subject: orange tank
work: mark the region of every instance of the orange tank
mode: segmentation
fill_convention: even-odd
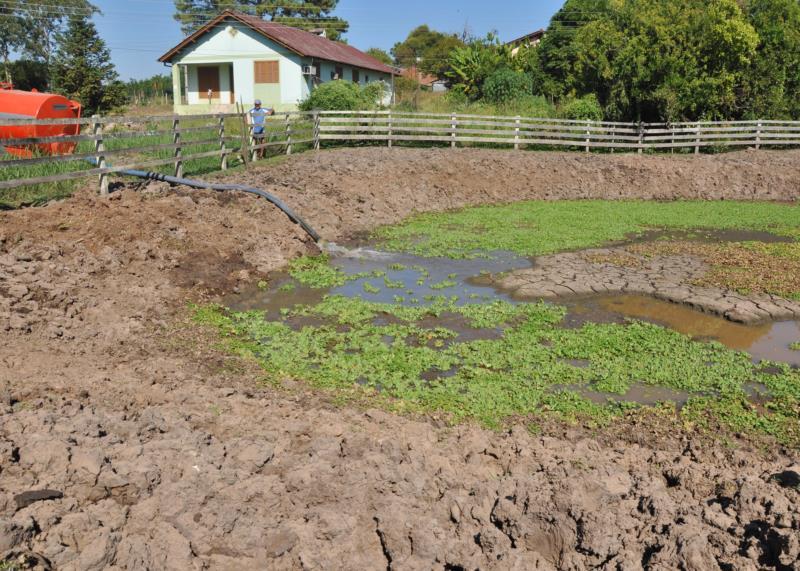
[[[44,93],[15,90],[8,84],[1,84],[0,89],[0,119],[21,119],[25,118],[48,119],[81,118],[81,104],[58,95]],[[72,153],[76,146],[76,142],[52,142],[36,144],[3,145],[3,139],[54,137],[78,135],[80,131],[80,125],[74,124],[52,125],[30,125],[21,124],[10,126],[0,126],[0,143],[9,154],[20,157],[29,157],[40,154],[53,155]]]

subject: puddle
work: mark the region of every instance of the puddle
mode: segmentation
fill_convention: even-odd
[[[577,327],[587,322],[622,323],[626,317],[635,318],[665,326],[699,340],[715,340],[733,349],[745,351],[752,355],[754,361],[768,360],[788,363],[800,367],[800,351],[790,350],[789,345],[800,340],[800,323],[794,321],[776,322],[757,325],[745,325],[732,322],[721,317],[703,313],[682,305],[660,300],[646,296],[630,295],[606,295],[570,300],[563,303],[569,310],[564,326]]]
[[[346,274],[357,278],[339,287],[314,289],[300,285],[286,273],[271,274],[268,288],[253,287],[225,297],[220,301],[235,311],[261,310],[269,320],[283,319],[282,310],[298,305],[316,305],[327,295],[354,297],[376,302],[417,306],[431,305],[439,297],[454,299],[456,304],[478,303],[499,300],[520,304],[507,294],[494,289],[491,275],[531,266],[530,260],[509,253],[497,252],[490,258],[459,260],[444,258],[423,258],[411,255],[382,252],[365,247],[353,249],[332,248],[331,264]],[[561,326],[578,327],[591,322],[624,323],[627,318],[641,319],[667,327],[700,340],[716,340],[733,349],[749,352],[755,362],[769,360],[800,366],[800,352],[789,348],[790,344],[800,341],[800,323],[791,321],[749,326],[735,323],[679,305],[646,296],[628,295],[604,295],[558,301],[569,310]],[[416,323],[426,329],[445,328],[458,334],[454,339],[432,339],[429,346],[439,349],[446,348],[453,343],[485,339],[499,339],[503,334],[503,328],[480,329],[472,327],[462,315],[444,313],[438,316],[427,316]],[[647,404],[662,401],[685,402],[686,397],[659,387],[637,385],[619,399]],[[718,242],[724,236],[730,239],[784,240],[767,233],[734,231],[706,233]],[[293,317],[284,319],[292,328],[321,325],[323,320],[310,317]],[[618,398],[583,387],[574,389],[592,400]],[[399,322],[393,316],[379,315],[373,320],[377,326]],[[676,232],[653,231],[646,235],[651,240],[658,236],[676,236]],[[447,376],[438,371],[430,371],[424,379],[430,381]],[[702,232],[679,232],[684,237],[704,236]],[[583,368],[589,364],[576,359],[571,365]],[[760,400],[759,394],[767,392],[753,389],[753,399]],[[390,344],[395,339],[388,337],[384,341]]]
[[[331,246],[331,264],[349,276],[367,274],[338,287],[314,289],[297,284],[287,273],[271,274],[268,288],[248,287],[239,293],[225,296],[220,302],[235,311],[261,310],[266,312],[268,320],[279,318],[281,309],[300,304],[315,305],[327,294],[361,298],[373,302],[420,306],[429,305],[438,297],[457,298],[456,304],[477,303],[500,299],[512,302],[510,296],[496,291],[492,286],[492,279],[474,280],[473,278],[506,272],[532,266],[528,259],[507,252],[491,252],[491,258],[474,259],[424,258],[411,255],[382,252],[363,247],[350,250],[335,246]]]

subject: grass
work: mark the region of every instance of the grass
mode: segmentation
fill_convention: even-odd
[[[385,249],[407,252],[422,256],[472,257],[481,251],[504,250],[527,256],[548,254],[560,251],[598,246],[652,228],[666,228],[687,229],[691,228],[764,230],[783,235],[800,236],[800,207],[763,202],[705,201],[652,202],[587,200],[583,201],[528,201],[499,206],[474,207],[453,212],[424,214],[412,218],[398,225],[379,229],[374,235]]]
[[[787,444],[800,445],[800,372],[778,364],[752,364],[748,355],[714,343],[699,342],[660,326],[636,321],[626,324],[588,324],[576,330],[558,326],[566,310],[561,307],[543,304],[509,304],[501,301],[458,306],[442,298],[427,307],[406,307],[332,295],[316,305],[294,307],[278,320],[268,322],[260,312],[230,313],[218,306],[196,307],[195,320],[213,326],[226,338],[229,351],[254,357],[273,380],[300,379],[319,389],[333,391],[343,399],[370,397],[392,410],[440,414],[455,422],[472,419],[490,428],[502,427],[509,418],[553,416],[567,420],[584,419],[601,427],[635,407],[635,403],[610,401],[606,404],[594,403],[580,394],[579,387],[622,395],[634,384],[652,385],[688,392],[691,398],[679,414],[686,420],[702,425],[722,424],[731,430],[770,435]],[[468,327],[491,330],[502,328],[501,338],[462,341],[454,330],[420,325],[423,318],[446,314],[461,316]],[[761,411],[748,402],[744,387],[752,381],[768,386],[772,399]],[[292,329],[289,319],[308,315],[324,320],[323,325]],[[376,324],[376,319],[388,316],[394,317],[389,324]],[[585,362],[586,366],[571,366],[573,358]]]
[[[457,102],[443,93],[435,93],[428,91],[421,91],[416,99],[414,93],[403,94],[395,108],[399,111],[415,111],[427,113],[453,113],[496,116],[518,116],[533,118],[555,118],[559,116],[556,107],[545,98],[538,96],[533,96],[514,101],[506,104],[494,104],[483,101],[473,101]]]

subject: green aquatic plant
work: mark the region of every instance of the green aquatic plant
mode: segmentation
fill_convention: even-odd
[[[369,282],[364,282],[362,285],[363,290],[367,293],[374,294],[378,294],[382,290],[376,286],[375,286]]]
[[[289,265],[289,274],[300,283],[307,286],[317,288],[324,288],[340,286],[345,284],[349,279],[353,279],[354,275],[349,277],[339,269],[330,265],[329,260],[329,256],[324,255],[318,256],[302,256],[291,261]]]
[[[374,235],[385,249],[408,252],[424,256],[475,257],[488,251],[505,250],[528,256],[596,246],[653,228],[689,229],[693,228],[762,230],[793,237],[800,237],[800,206],[752,201],[742,202],[677,201],[673,202],[588,200],[584,201],[526,201],[507,205],[474,207],[452,212],[420,214],[397,225],[379,229]],[[777,253],[792,257],[797,250],[776,246],[771,248]]]
[[[574,330],[560,327],[565,308],[542,303],[516,305],[505,302],[460,305],[452,298],[437,296],[427,306],[404,306],[329,295],[317,304],[294,307],[278,320],[266,320],[261,312],[231,313],[218,306],[195,307],[195,319],[216,327],[236,353],[255,357],[270,378],[294,378],[341,396],[371,395],[393,409],[445,414],[454,422],[472,418],[489,427],[499,427],[511,417],[551,415],[567,420],[582,419],[597,425],[607,424],[636,405],[623,399],[633,385],[652,385],[685,392],[691,397],[680,414],[699,425],[715,423],[739,431],[773,435],[782,442],[800,445],[800,373],[787,365],[754,365],[747,354],[713,343],[699,342],[679,333],[650,323],[635,321],[624,324],[587,324]],[[750,406],[745,389],[750,382],[762,383],[769,392],[769,401],[762,411]],[[580,393],[585,389],[623,396],[621,402],[595,403]],[[289,319],[307,315],[322,320],[323,325],[292,328]],[[463,326],[439,327],[436,320],[451,315],[463,320]]]
[[[443,281],[429,285],[430,289],[435,290],[447,289],[448,288],[454,287],[458,284],[452,280],[443,280]]]

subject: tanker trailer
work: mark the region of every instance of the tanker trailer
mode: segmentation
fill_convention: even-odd
[[[9,83],[0,84],[0,119],[75,119],[81,116],[81,104],[59,95],[42,93],[35,90],[29,91],[15,90]],[[76,146],[76,142],[61,142],[55,141],[40,143],[4,144],[2,140],[76,136],[80,133],[80,124],[38,125],[19,123],[19,124],[0,126],[0,143],[7,153],[22,158],[28,158],[37,155],[59,155],[72,153]]]

